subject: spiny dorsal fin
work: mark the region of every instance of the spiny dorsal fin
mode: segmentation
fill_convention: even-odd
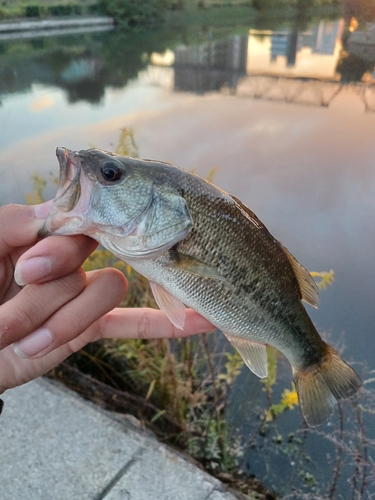
[[[316,308],[318,307],[319,301],[319,297],[318,288],[315,282],[310,274],[297,260],[283,245],[279,242],[281,248],[284,252],[288,259],[293,269],[298,282],[301,293],[302,299],[303,301]]]
[[[265,345],[255,343],[243,338],[242,338],[223,332],[228,339],[241,356],[248,367],[254,374],[261,378],[266,378],[268,374],[267,354]]]
[[[304,268],[290,252],[279,242],[278,242],[288,259],[293,269],[298,282],[302,298],[303,301],[316,308],[318,307],[319,299],[318,287],[308,271]],[[252,211],[237,198],[232,195],[231,196],[247,219],[255,226],[259,229],[268,231],[263,224]]]
[[[235,196],[234,195],[230,195],[233,200],[234,200],[244,216],[258,229],[266,229],[264,225],[252,211],[240,200]]]

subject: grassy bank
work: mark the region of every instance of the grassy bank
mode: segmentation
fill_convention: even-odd
[[[19,18],[40,18],[62,16],[75,16],[101,14],[104,12],[101,8],[98,1],[94,0],[82,0],[78,1],[74,0],[4,0],[0,5],[0,20]]]
[[[170,19],[171,14],[179,14],[185,16],[208,13],[230,9],[231,13],[241,12],[246,16],[252,16],[256,13],[262,16],[273,17],[288,12],[291,17],[300,11],[307,11],[321,9],[328,11],[341,8],[342,0],[146,0],[142,2],[135,2],[131,0],[4,0],[0,5],[0,19],[25,18],[42,18],[58,16],[73,16],[101,14],[113,16],[118,24],[129,27],[142,26],[156,26]],[[240,24],[244,23],[244,17],[240,18]]]

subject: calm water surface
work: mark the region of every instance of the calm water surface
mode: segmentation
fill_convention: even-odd
[[[117,145],[122,127],[132,127],[141,157],[168,161],[204,176],[214,167],[218,167],[214,183],[243,200],[309,271],[335,271],[335,284],[322,293],[319,310],[308,309],[320,332],[329,336],[332,343],[346,346],[344,357],[350,360],[367,363],[369,370],[374,370],[375,334],[375,36],[372,44],[361,45],[349,30],[348,20],[338,17],[328,20],[323,18],[303,25],[283,22],[261,30],[250,24],[230,36],[221,37],[208,28],[186,40],[181,36],[136,35],[134,41],[115,32],[99,34],[27,40],[1,41],[0,49],[0,203],[24,202],[26,192],[31,190],[30,176],[35,172],[58,175],[55,146],[82,149],[94,146],[112,151]],[[237,400],[235,425],[245,425],[246,408]],[[315,441],[309,445],[324,464],[326,449]],[[294,411],[280,425],[300,425],[300,416]],[[260,460],[251,470],[260,476],[270,474]],[[350,498],[344,478],[339,498]],[[274,463],[275,476],[285,465],[284,460]],[[255,382],[247,373],[243,381],[250,386]],[[271,485],[282,491],[283,487],[272,478]],[[285,367],[287,385],[290,379],[289,367]],[[242,398],[248,390],[242,385]]]

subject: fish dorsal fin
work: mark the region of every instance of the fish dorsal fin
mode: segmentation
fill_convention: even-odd
[[[174,249],[169,252],[169,260],[167,266],[177,269],[205,278],[209,278],[221,281],[225,281],[225,278],[219,274],[217,270],[213,267],[201,261],[194,257],[180,253]]]
[[[258,229],[266,230],[266,229],[264,225],[255,214],[255,213],[250,210],[242,201],[235,196],[234,195],[230,195],[231,197],[236,203],[238,207],[244,216]]]
[[[177,299],[162,287],[160,285],[150,282],[150,286],[154,297],[156,302],[159,307],[166,315],[171,322],[177,329],[182,330],[184,327],[186,315],[185,306],[182,302]]]
[[[317,308],[319,303],[319,295],[318,288],[315,282],[310,274],[297,260],[283,245],[279,242],[281,248],[284,252],[288,259],[292,267],[298,282],[299,286],[301,292],[302,300],[313,307]]]
[[[290,252],[279,242],[278,242],[288,259],[292,267],[300,288],[301,296],[303,301],[316,308],[318,307],[319,300],[318,287],[308,271],[304,268]],[[265,227],[253,212],[236,197],[232,195],[232,197],[246,218],[255,226],[259,229],[267,231]]]
[[[239,353],[250,370],[256,375],[261,378],[266,378],[268,374],[267,354],[266,349],[264,345],[252,342],[246,339],[240,338],[224,332],[225,336],[226,336],[233,346]]]

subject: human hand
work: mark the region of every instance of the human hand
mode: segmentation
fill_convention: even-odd
[[[187,310],[186,323],[183,331],[175,329],[162,311],[145,308],[133,309],[115,308],[127,293],[127,283],[121,272],[111,268],[85,273],[80,266],[98,244],[87,236],[52,236],[38,242],[38,233],[50,208],[48,203],[36,206],[9,205],[0,208],[0,394],[8,389],[27,382],[43,374],[88,343],[105,337],[120,338],[145,338],[185,336],[209,331],[213,328],[211,324],[192,310]]]

